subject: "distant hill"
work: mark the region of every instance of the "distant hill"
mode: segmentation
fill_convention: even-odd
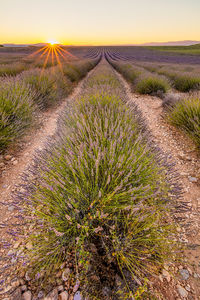
[[[198,44],[200,43],[200,41],[196,41],[186,40],[184,41],[178,41],[162,42],[156,42],[148,43],[140,44],[143,46],[189,46],[193,45]]]
[[[11,44],[3,44],[4,47],[27,47],[30,45],[26,44],[15,44],[9,43]]]

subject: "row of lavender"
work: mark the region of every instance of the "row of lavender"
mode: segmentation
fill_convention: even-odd
[[[80,286],[82,294],[90,299],[139,299],[142,294],[147,300],[155,296],[151,284],[152,275],[159,274],[164,262],[171,260],[174,253],[173,230],[169,223],[170,217],[169,212],[177,196],[174,186],[174,175],[157,149],[155,149],[140,114],[127,97],[124,89],[113,70],[105,60],[99,64],[86,81],[81,94],[72,102],[68,102],[53,141],[37,158],[34,169],[28,175],[32,183],[20,197],[27,213],[25,220],[29,220],[34,231],[27,242],[32,246],[27,250],[29,276],[32,280],[32,286],[45,289],[52,288],[62,268],[60,285],[63,279],[66,292],[72,294],[75,289],[69,287]]]
[[[106,52],[106,58],[112,65],[119,72],[131,83],[133,90],[142,94],[151,94],[159,96],[162,98],[167,120],[174,125],[187,133],[197,145],[199,148],[200,144],[200,97],[199,93],[200,85],[200,77],[197,72],[198,68],[197,67],[179,66],[180,70],[182,68],[185,72],[182,76],[182,73],[172,69],[169,71],[168,67],[164,65],[160,66],[155,64],[148,65],[147,63],[143,64],[128,64],[118,60],[113,60],[110,54]],[[170,90],[170,86],[177,89],[179,91],[186,92],[190,91],[190,94],[183,94],[177,95],[176,92],[163,95]],[[187,74],[191,71],[191,75]]]
[[[22,72],[15,77],[2,77],[0,80],[0,152],[6,149],[9,144],[13,142],[23,134],[30,125],[34,124],[35,118],[39,110],[44,110],[58,103],[62,98],[67,96],[72,90],[75,83],[85,76],[87,72],[93,68],[98,63],[99,58],[92,60],[84,60],[68,64],[63,64],[61,71],[59,67],[53,67],[46,70],[37,68]]]
[[[137,71],[144,76],[150,78],[152,77],[161,78],[165,81],[169,88],[173,88],[181,92],[188,92],[194,90],[200,90],[200,66],[192,65],[187,65],[167,64],[163,62],[161,63],[154,62],[138,61],[132,59],[131,55],[129,57],[115,51],[113,52],[107,49],[106,54],[107,59],[116,62],[124,62],[125,61],[133,67]]]

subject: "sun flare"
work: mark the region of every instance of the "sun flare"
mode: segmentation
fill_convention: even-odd
[[[48,42],[51,46],[55,46],[53,45],[57,44],[59,43],[55,40],[49,40]]]
[[[62,73],[63,73],[63,69],[62,64],[68,61],[75,60],[78,58],[65,49],[55,40],[50,40],[42,47],[30,54],[30,57],[35,57],[36,61],[37,62],[41,61],[42,63],[41,74],[42,74],[44,70],[48,65],[52,66],[52,67],[57,65]]]

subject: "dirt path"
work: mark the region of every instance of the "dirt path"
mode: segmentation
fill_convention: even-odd
[[[46,141],[54,135],[57,127],[57,122],[60,114],[64,109],[67,101],[72,101],[77,97],[81,90],[85,79],[83,79],[74,90],[70,96],[62,101],[61,105],[56,108],[44,113],[42,117],[42,124],[41,128],[33,130],[25,137],[25,144],[22,150],[16,153],[13,150],[4,156],[4,162],[7,159],[5,171],[3,171],[3,175],[0,179],[0,256],[0,300],[5,298],[1,294],[7,285],[10,290],[16,288],[16,281],[12,285],[11,281],[14,273],[13,266],[15,264],[15,260],[12,256],[12,250],[17,248],[18,240],[18,227],[21,227],[21,222],[16,217],[17,213],[15,205],[13,201],[13,195],[15,191],[18,191],[18,187],[23,183],[22,174],[30,167],[33,162],[34,157],[37,150],[41,150],[45,147]],[[93,70],[88,73],[87,77]]]
[[[132,93],[130,87],[124,79],[118,74],[126,89],[129,99],[134,102],[142,113],[153,136],[155,142],[168,158],[171,162],[175,163],[175,168],[180,176],[180,181],[183,188],[183,198],[179,200],[185,202],[188,209],[175,217],[179,218],[183,224],[180,228],[180,237],[182,242],[189,246],[189,250],[185,251],[185,261],[181,262],[178,266],[166,270],[167,272],[164,271],[165,276],[160,276],[160,281],[166,284],[165,291],[166,299],[200,299],[200,214],[200,158],[191,140],[167,123],[163,117],[162,100],[156,97],[148,96],[142,96]],[[174,290],[168,290],[167,277]],[[170,275],[171,270],[175,274],[171,276]]]

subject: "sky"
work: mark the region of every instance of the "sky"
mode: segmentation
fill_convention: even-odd
[[[47,42],[52,40],[62,44],[72,45],[103,45],[126,44],[136,44],[150,42],[159,42],[189,40],[200,40],[200,0],[0,0],[0,44],[7,43],[34,43]]]

